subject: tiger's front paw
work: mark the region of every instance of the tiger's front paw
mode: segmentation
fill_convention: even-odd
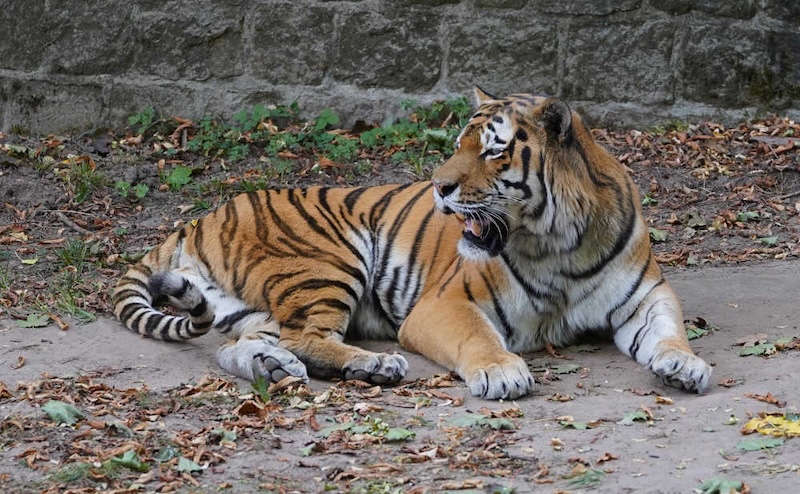
[[[670,386],[684,389],[691,392],[702,393],[706,391],[713,370],[705,361],[693,354],[679,350],[671,349],[663,352],[654,359],[650,365],[651,370],[660,377],[663,383]]]
[[[514,399],[529,394],[533,389],[535,383],[526,363],[522,358],[517,355],[509,353],[498,362],[485,364],[469,371],[463,376],[473,396],[489,399]]]
[[[390,384],[398,382],[406,375],[408,368],[408,364],[405,358],[398,354],[389,354],[381,353],[377,354],[367,353],[359,355],[345,365],[343,372],[343,377],[347,380],[354,379],[369,382],[373,384]]]

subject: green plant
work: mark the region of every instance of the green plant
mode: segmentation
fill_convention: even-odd
[[[194,212],[201,211],[205,211],[211,209],[211,205],[208,201],[198,198],[194,200],[192,208],[190,211]]]
[[[105,183],[104,177],[96,171],[94,162],[90,159],[72,159],[70,165],[70,167],[63,176],[67,186],[68,190],[72,193],[73,199],[76,203],[81,203],[87,199],[92,193],[92,192]]]
[[[4,266],[0,266],[0,292],[4,292],[9,289],[10,289],[11,285],[11,280],[7,270]]]
[[[90,252],[89,246],[86,243],[79,239],[70,239],[65,242],[64,246],[56,251],[56,254],[60,260],[63,266],[73,266],[77,272],[81,272],[85,262]]]
[[[321,112],[319,116],[315,119],[313,127],[315,131],[320,132],[326,129],[327,127],[337,125],[340,121],[339,116],[328,107]]]
[[[153,107],[149,107],[142,110],[142,111],[132,115],[128,118],[128,122],[137,134],[142,134],[152,125],[155,120],[156,113]]]
[[[271,396],[268,390],[269,384],[264,377],[264,376],[258,373],[253,373],[255,374],[255,378],[251,384],[251,388],[258,398],[264,403],[269,403],[271,400]]]
[[[163,180],[169,187],[173,191],[178,191],[185,185],[191,181],[192,168],[180,165],[172,169],[169,174],[166,175]]]
[[[86,477],[90,469],[90,465],[88,463],[78,462],[73,463],[68,463],[50,475],[50,479],[58,483],[68,483],[80,480]]]
[[[213,157],[224,157],[232,161],[236,161],[241,159],[247,155],[249,151],[249,145],[245,142],[240,142],[243,136],[240,129],[228,126],[215,120],[208,118],[203,118],[198,125],[198,131],[195,135],[187,144],[187,148],[192,151],[201,152],[206,156]]]
[[[128,182],[119,180],[114,183],[114,188],[117,192],[122,198],[127,198],[131,188],[131,184]]]
[[[61,312],[71,316],[83,323],[87,323],[96,320],[96,316],[91,312],[85,309],[85,302],[81,293],[77,288],[80,282],[80,276],[78,272],[71,270],[63,270],[56,278],[51,288],[57,309]]]
[[[148,194],[149,190],[149,186],[141,183],[136,185],[132,188],[134,195],[137,200],[141,200]]]

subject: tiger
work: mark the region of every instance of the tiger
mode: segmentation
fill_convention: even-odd
[[[665,384],[700,394],[707,389],[712,370],[689,346],[679,300],[664,278],[652,252],[636,186],[624,167],[596,142],[579,115],[560,99],[519,93],[500,98],[475,88],[477,109],[456,138],[452,155],[434,171],[430,181],[365,187],[274,189],[241,194],[217,210],[171,234],[119,280],[112,299],[116,316],[127,328],[146,337],[174,342],[202,336],[214,328],[231,338],[216,351],[218,365],[228,373],[249,380],[263,378],[275,383],[291,375],[307,382],[309,377],[355,379],[379,385],[391,385],[404,379],[409,365],[401,354],[372,352],[351,343],[353,338],[396,339],[404,349],[422,355],[456,373],[474,396],[490,399],[515,399],[531,393],[536,383],[521,353],[568,345],[583,335],[598,335],[612,340],[622,352],[649,369]],[[189,313],[170,316],[158,309],[164,303]]]

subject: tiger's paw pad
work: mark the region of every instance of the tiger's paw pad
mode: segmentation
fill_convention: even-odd
[[[693,354],[678,350],[667,350],[654,359],[650,366],[651,370],[659,377],[665,385],[683,389],[691,392],[702,393],[707,390],[712,372],[712,368],[702,359]]]
[[[345,380],[355,379],[375,384],[390,384],[398,382],[406,375],[408,368],[408,364],[405,358],[398,354],[369,354],[359,355],[347,364],[345,366],[343,370],[343,376]]]
[[[306,367],[294,354],[283,348],[275,346],[268,346],[268,351],[258,353],[253,356],[253,365],[255,373],[264,376],[265,379],[271,382],[278,382],[286,377],[291,376],[301,378],[304,382],[308,382],[308,377]]]
[[[473,371],[465,379],[472,395],[486,399],[514,399],[528,394],[533,390],[535,383],[526,363],[521,357],[516,356],[503,363],[493,363]]]

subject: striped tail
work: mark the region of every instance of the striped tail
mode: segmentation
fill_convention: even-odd
[[[120,279],[113,293],[114,312],[117,317],[127,328],[144,336],[165,341],[181,341],[205,335],[211,328],[215,317],[214,311],[198,287],[180,274],[168,271],[155,273],[145,264],[141,263],[131,269]],[[178,316],[168,315],[154,308],[154,302],[167,301],[176,308],[188,310],[188,316]]]

